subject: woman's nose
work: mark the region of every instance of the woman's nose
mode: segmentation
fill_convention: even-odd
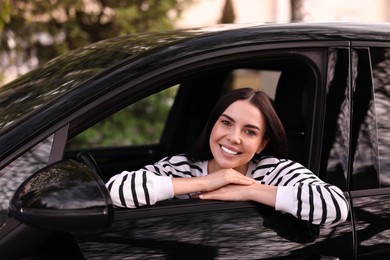
[[[228,137],[228,139],[230,142],[239,144],[241,141],[240,135],[239,131],[235,130],[232,129],[229,134]]]

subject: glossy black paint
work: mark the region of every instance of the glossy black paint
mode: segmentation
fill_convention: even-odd
[[[356,220],[356,236],[358,247],[358,254],[361,259],[369,258],[373,259],[386,259],[390,254],[390,246],[389,242],[390,228],[389,217],[390,219],[390,210],[388,203],[390,197],[389,193],[390,189],[388,188],[381,192],[370,190],[364,193],[360,191],[353,192],[354,198],[353,197],[354,212]],[[367,196],[367,193],[371,194],[371,196]]]
[[[114,211],[111,199],[100,177],[84,164],[70,160],[62,161],[46,167],[36,173],[29,178],[18,188],[10,202],[10,212],[16,219],[34,227],[59,231],[75,231],[104,228],[108,226],[112,223]]]
[[[161,258],[166,257],[192,259],[210,259],[239,258],[243,256],[247,259],[267,259],[275,256],[279,257],[283,256],[298,257],[307,255],[305,248],[319,236],[319,227],[299,220],[291,216],[277,212],[270,208],[258,205],[250,208],[239,208],[235,210],[202,212],[179,215],[171,215],[169,223],[166,217],[157,217],[153,218],[117,220],[107,231],[90,234],[79,234],[77,238],[81,251],[85,253],[87,258],[98,257],[100,250],[96,248],[97,244],[90,243],[93,239],[109,241],[106,245],[107,254],[123,258],[131,256],[137,259],[152,257]],[[276,243],[284,244],[285,248],[277,250],[272,246]],[[313,251],[313,255],[326,255],[326,252]],[[238,228],[243,225],[247,227],[244,229]]]

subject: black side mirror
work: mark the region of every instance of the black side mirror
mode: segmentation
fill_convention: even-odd
[[[113,220],[114,214],[114,209],[112,201],[108,192],[102,180],[94,171],[84,164],[73,160],[64,160],[48,166],[35,173],[20,185],[10,202],[9,211],[14,218],[28,225],[40,228],[59,231],[79,231],[104,228],[110,226]]]

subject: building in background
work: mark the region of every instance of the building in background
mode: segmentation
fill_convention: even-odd
[[[224,8],[229,5],[234,16],[224,20],[240,24],[253,23],[270,23],[274,22],[281,23],[291,22],[292,16],[292,1],[302,4],[301,12],[304,19],[299,19],[306,22],[317,21],[350,21],[373,22],[390,22],[390,0],[377,0],[373,1],[361,0],[329,0],[325,1],[321,0],[192,0],[195,2],[182,14],[182,18],[176,24],[176,28],[190,28],[204,26],[209,26],[221,23],[221,19]],[[0,67],[3,70],[0,76],[0,86],[12,80],[18,76],[25,73],[39,64],[38,59],[32,55],[27,61],[25,57],[20,56],[15,52],[7,55],[11,56],[6,59],[2,59],[0,54]],[[18,66],[9,66],[9,58],[17,61]],[[37,35],[37,37],[42,37],[45,35]],[[11,43],[12,45],[12,36],[10,38]],[[247,75],[248,79],[251,75]],[[256,78],[256,75],[252,75]]]
[[[177,24],[177,28],[184,28],[216,25],[220,22],[224,8],[229,4],[233,11],[234,23],[246,24],[253,23],[287,23],[292,21],[292,1],[301,8],[295,14],[298,19],[304,22],[339,21],[356,22],[390,22],[390,0],[377,0],[373,1],[361,0],[329,0],[325,1],[321,0],[196,0],[194,4],[184,13],[182,18]],[[261,71],[247,69],[234,71],[232,78],[234,88],[246,86],[263,90],[267,92],[268,86],[272,86],[276,84],[280,75],[278,71]]]
[[[314,21],[350,21],[373,22],[390,22],[390,0],[377,0],[373,1],[361,0],[298,0],[304,4],[303,8],[305,13],[305,21],[309,22]],[[291,22],[291,0],[231,0],[235,14],[235,23],[252,23],[281,22]],[[224,6],[227,0],[196,0],[194,4],[183,14],[183,18],[177,24],[178,28],[205,26],[218,24]]]

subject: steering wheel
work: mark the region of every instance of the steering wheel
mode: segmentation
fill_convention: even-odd
[[[80,151],[77,156],[77,160],[83,163],[92,169],[93,171],[99,175],[99,177],[104,181],[102,182],[106,182],[105,178],[100,169],[98,165],[93,157],[90,153],[84,151]]]

